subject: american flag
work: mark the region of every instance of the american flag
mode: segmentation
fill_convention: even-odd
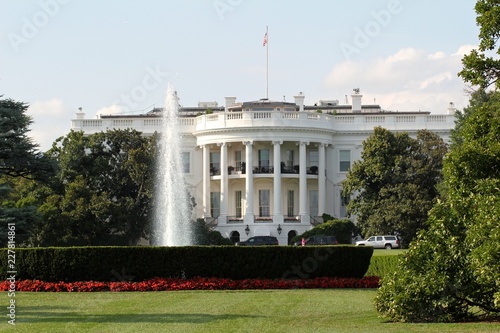
[[[263,41],[263,46],[267,46],[266,45],[268,41],[268,35],[266,31]]]

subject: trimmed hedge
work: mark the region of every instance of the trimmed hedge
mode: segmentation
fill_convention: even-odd
[[[199,277],[211,277],[237,279],[257,278],[266,279],[283,278],[287,279],[298,278],[307,279],[321,277],[363,278],[367,270],[374,250],[370,247],[335,246],[299,247],[274,246],[264,247],[209,246],[192,246],[188,247],[88,247],[16,248],[16,279],[36,279],[46,281],[115,281],[126,280],[141,281],[157,277],[184,277],[188,278]],[[7,276],[7,249],[0,251],[0,273],[5,280]]]
[[[368,269],[365,275],[368,276],[377,276],[381,278],[385,278],[386,276],[390,275],[396,271],[400,260],[400,256],[376,256],[371,258],[371,261]]]

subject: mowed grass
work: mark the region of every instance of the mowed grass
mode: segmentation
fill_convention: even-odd
[[[404,253],[408,250],[404,249],[393,249],[389,250],[383,249],[374,249],[373,256],[373,257],[386,256],[396,256]]]
[[[389,323],[378,317],[373,305],[376,290],[321,289],[297,290],[216,291],[137,292],[67,293],[38,293],[16,292],[16,325],[12,326],[7,323],[7,317],[3,314],[4,322],[0,324],[0,332],[121,332],[204,332],[330,332],[386,332],[499,332],[500,327],[498,323],[420,324]],[[3,310],[6,314],[6,305]]]

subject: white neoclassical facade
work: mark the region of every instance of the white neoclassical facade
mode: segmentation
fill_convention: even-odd
[[[256,235],[275,235],[281,244],[287,244],[292,237],[310,229],[314,225],[322,222],[321,215],[325,213],[339,218],[346,217],[346,200],[342,196],[342,183],[353,161],[360,159],[363,141],[373,133],[374,127],[380,126],[392,131],[405,131],[414,136],[418,130],[425,129],[435,132],[448,142],[451,130],[454,126],[454,109],[452,103],[441,115],[423,111],[405,112],[384,111],[379,105],[362,105],[360,91],[356,88],[351,96],[351,104],[341,105],[336,100],[320,101],[313,105],[304,105],[305,96],[301,93],[294,97],[294,102],[281,102],[264,99],[251,102],[236,103],[236,97],[226,97],[224,106],[220,108],[216,102],[199,103],[198,107],[179,107],[181,133],[183,137],[183,161],[185,178],[196,201],[196,217],[203,217],[225,236],[235,240],[243,240]],[[90,134],[111,129],[133,128],[147,135],[161,131],[162,109],[155,109],[145,114],[137,115],[103,115],[95,119],[85,119],[85,114],[80,110],[72,121],[72,129]]]

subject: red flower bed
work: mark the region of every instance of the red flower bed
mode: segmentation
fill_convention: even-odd
[[[24,280],[16,281],[16,291],[45,292],[78,292],[123,291],[164,291],[187,290],[238,290],[261,289],[288,289],[311,288],[379,288],[379,277],[366,277],[361,279],[347,278],[319,278],[302,280],[262,279],[233,280],[220,278],[203,278],[199,277],[191,279],[169,278],[156,278],[140,282],[100,282],[96,281],[76,282],[46,282],[38,280]],[[11,286],[10,281],[4,281],[0,286],[0,291],[8,291]]]

